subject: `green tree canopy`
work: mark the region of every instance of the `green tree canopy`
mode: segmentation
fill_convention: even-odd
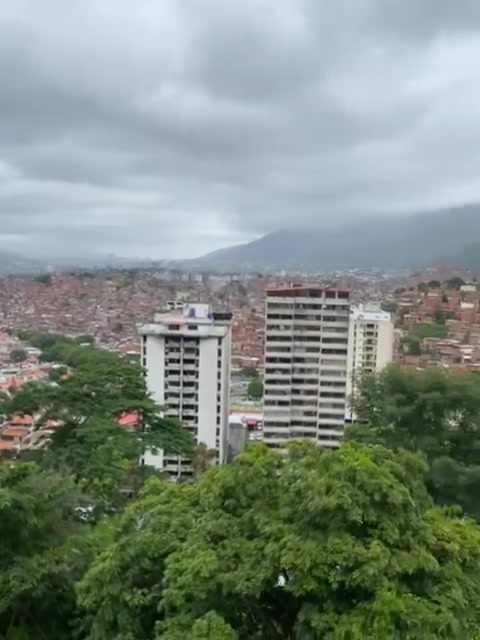
[[[404,451],[395,453],[381,447],[344,446],[338,451],[323,450],[310,444],[295,444],[285,456],[256,445],[227,466],[210,468],[195,484],[175,485],[156,480],[150,482],[140,498],[126,510],[113,543],[96,559],[79,587],[79,600],[90,623],[89,640],[120,638],[176,640],[188,638],[255,640],[313,639],[319,638],[371,640],[473,638],[480,618],[480,532],[475,524],[434,507],[422,481],[427,467],[419,456]]]
[[[410,335],[403,337],[401,342],[404,348],[404,352],[410,355],[417,356],[421,355],[422,352],[420,342],[418,338]]]
[[[206,444],[201,443],[195,448],[192,461],[192,467],[196,478],[200,477],[204,473],[209,469],[217,453],[215,449],[209,449]]]
[[[396,312],[398,308],[398,304],[396,302],[387,300],[389,301],[384,301],[381,305],[382,310],[383,310],[390,313],[394,313]]]
[[[448,288],[453,289],[459,289],[464,285],[466,284],[465,280],[461,277],[455,276],[445,282]]]
[[[76,497],[71,479],[54,474],[42,473],[33,464],[0,464],[0,630],[7,638],[22,634],[27,638],[38,640],[43,637],[66,638],[65,632],[75,607],[74,586],[74,563],[70,557],[67,545],[69,538],[77,533],[80,524],[75,522],[74,511]]]
[[[10,360],[14,363],[18,363],[22,362],[26,360],[28,356],[27,352],[23,349],[15,349],[10,352]]]
[[[436,325],[445,325],[446,321],[450,319],[454,319],[456,316],[455,312],[443,311],[440,310],[435,312],[434,317]]]
[[[447,330],[445,326],[445,316],[442,314],[438,316],[439,320],[443,320],[442,324],[422,324],[413,325],[410,330],[410,335],[416,337],[420,339],[429,338],[438,338],[442,339],[446,337],[447,333]]]
[[[52,276],[49,274],[41,274],[37,276],[35,276],[34,281],[38,283],[50,286],[52,285]]]
[[[248,385],[247,394],[249,399],[255,400],[259,400],[263,397],[263,393],[264,389],[262,381],[258,378],[252,378]]]
[[[3,414],[36,414],[41,416],[40,425],[52,420],[59,423],[51,436],[49,451],[34,454],[35,460],[45,468],[66,473],[74,478],[76,485],[90,501],[95,517],[112,509],[116,511],[124,505],[126,498],[138,491],[146,474],[139,464],[142,453],[147,449],[163,449],[169,454],[193,456],[194,443],[191,436],[176,419],[162,417],[160,410],[148,393],[142,370],[113,353],[90,346],[80,346],[75,340],[61,336],[29,334],[26,338],[43,349],[42,356],[45,360],[63,364],[71,369],[71,375],[56,377],[54,386],[41,383],[28,383],[10,396],[0,398],[0,409]],[[121,417],[130,413],[138,418],[138,428],[128,429],[119,423]]]
[[[367,443],[378,443],[394,450],[404,449],[423,452],[430,465],[426,477],[427,483],[433,497],[440,504],[459,504],[468,513],[480,521],[480,379],[477,374],[461,374],[435,369],[420,371],[407,371],[391,365],[376,376],[367,377],[362,381],[354,403],[359,424],[347,430],[347,438]]]

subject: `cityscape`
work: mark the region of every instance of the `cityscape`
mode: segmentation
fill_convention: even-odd
[[[0,640],[480,640],[480,32],[480,0],[254,0],[80,0],[3,0],[0,13]]]
[[[9,276],[0,280],[0,311],[2,320],[0,386],[5,392],[33,381],[48,380],[49,371],[60,363],[41,363],[41,352],[16,337],[19,331],[61,334],[121,355],[145,369],[148,390],[167,416],[177,418],[198,443],[215,452],[214,462],[226,463],[232,445],[237,454],[251,441],[262,441],[270,447],[282,448],[292,439],[310,439],[321,446],[338,447],[346,425],[355,423],[354,398],[360,378],[377,373],[392,363],[406,370],[437,369],[459,371],[480,371],[480,290],[475,273],[439,267],[416,273],[386,277],[375,275],[337,274],[334,287],[329,280],[313,282],[311,276],[297,276],[297,281],[259,274],[206,275],[193,273],[128,271],[83,271],[42,276]],[[0,429],[0,446],[5,454],[15,454],[31,447],[46,446],[48,438],[39,438],[33,416],[15,416]],[[178,480],[178,462],[159,453],[156,459],[150,455],[150,464],[169,471]],[[260,382],[260,392],[251,398],[248,388],[252,380]],[[181,477],[192,475],[192,468],[183,463]]]

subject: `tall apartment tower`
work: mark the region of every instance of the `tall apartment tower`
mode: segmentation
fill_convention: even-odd
[[[290,439],[308,438],[323,446],[337,447],[342,436],[348,404],[347,383],[349,329],[350,321],[350,297],[348,291],[322,288],[317,286],[290,285],[268,288],[266,294],[266,321],[263,440],[270,447],[282,448]]]
[[[141,327],[143,365],[146,371],[147,386],[155,401],[161,405],[165,415],[178,418],[185,429],[191,432],[197,444],[204,443],[209,448],[217,451],[215,463],[222,463],[226,461],[228,429],[231,339],[231,313],[214,313],[208,304],[186,304],[181,308],[164,313],[156,314],[154,323]],[[161,455],[161,462],[155,461],[155,465],[161,467],[173,476],[192,474],[188,461],[181,461],[176,457],[168,458]]]
[[[349,400],[346,416],[346,422],[355,422],[355,413],[352,406],[358,387],[359,382],[362,376],[379,372],[393,360],[394,330],[394,325],[390,314],[381,310],[368,310],[361,307],[351,309],[348,348],[348,365],[347,392]]]

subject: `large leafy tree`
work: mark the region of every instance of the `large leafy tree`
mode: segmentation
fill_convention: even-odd
[[[36,465],[30,463],[0,464],[0,634],[8,639],[35,640],[53,638],[61,640],[70,638],[76,613],[75,583],[81,576],[98,547],[102,534],[95,540],[76,518],[78,495],[71,478],[41,471]]]
[[[257,445],[235,459],[232,465],[211,468],[195,484],[173,485],[157,480],[151,481],[141,496],[123,515],[114,543],[97,558],[79,587],[79,599],[89,623],[88,640],[178,640],[188,638],[222,640],[407,639],[475,638],[480,612],[480,534],[476,524],[434,507],[422,480],[427,466],[421,457],[404,451],[396,453],[379,446],[344,445],[338,452],[322,450],[312,445],[296,444],[283,456]]]
[[[480,521],[480,377],[474,373],[461,374],[435,369],[420,371],[403,370],[395,366],[390,366],[378,374],[364,378],[354,402],[359,423],[347,431],[347,438],[367,443],[378,443],[394,450],[401,448],[422,452],[429,462],[426,480],[432,495],[438,504],[459,504],[466,512]]]
[[[69,368],[69,374],[60,378],[53,384],[33,383],[26,385],[9,397],[3,396],[1,410],[4,414],[23,413],[41,415],[40,424],[52,419],[60,424],[54,431],[48,453],[34,452],[35,459],[45,467],[71,475],[87,499],[91,499],[95,514],[118,508],[141,487],[146,477],[152,473],[139,466],[140,455],[147,448],[162,448],[172,454],[189,456],[193,455],[193,439],[175,419],[162,417],[160,410],[149,395],[141,368],[126,361],[116,354],[90,346],[81,345],[73,339],[47,334],[28,334],[22,337],[41,349],[43,360],[60,363]],[[138,417],[138,425],[133,430],[118,425],[118,418],[129,412]]]

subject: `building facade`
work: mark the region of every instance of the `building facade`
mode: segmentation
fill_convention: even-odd
[[[230,360],[231,344],[231,313],[214,313],[208,304],[185,304],[181,308],[156,315],[154,323],[141,327],[139,331],[142,338],[142,363],[146,372],[147,386],[155,401],[162,407],[164,415],[179,419],[185,429],[189,430],[197,444],[204,443],[208,448],[217,451],[214,461],[218,464],[226,461],[229,412]],[[166,456],[160,451],[155,464],[176,477],[191,475],[190,461]],[[154,464],[151,451],[144,463]]]
[[[353,404],[360,380],[362,376],[379,372],[393,360],[394,338],[394,325],[390,314],[381,310],[370,310],[360,307],[351,309],[349,331],[348,352],[347,396],[349,400],[346,415],[346,422],[355,422],[355,415]]]
[[[322,288],[316,286],[291,285],[266,289],[266,311],[263,440],[269,447],[282,448],[291,439],[308,438],[323,446],[337,447],[342,436],[348,404],[347,387],[349,329],[351,305],[349,291]]]

